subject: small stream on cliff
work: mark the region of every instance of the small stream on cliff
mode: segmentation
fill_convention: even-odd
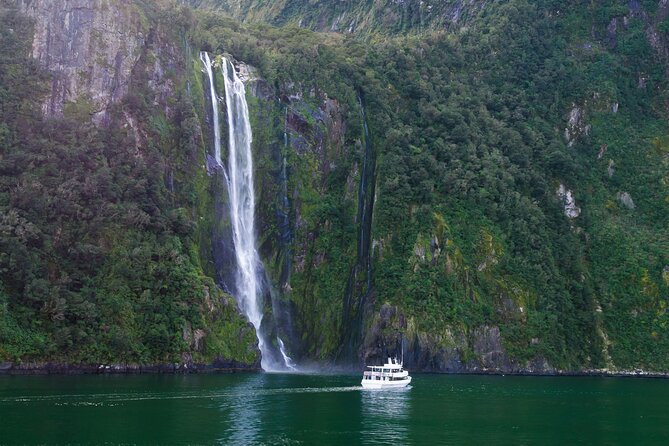
[[[358,375],[240,374],[187,375],[0,376],[0,444],[198,444],[247,445],[451,445],[487,444],[540,445],[552,444],[665,445],[669,443],[669,383],[662,379],[627,379],[623,378],[415,375],[411,388],[395,391],[362,391]]]
[[[351,267],[344,295],[344,301],[342,317],[342,334],[341,349],[338,356],[338,360],[344,362],[357,363],[357,357],[356,348],[360,342],[363,335],[363,326],[365,306],[372,290],[372,257],[371,253],[372,241],[372,220],[374,208],[376,173],[376,159],[371,140],[363,99],[359,92],[358,99],[362,129],[362,152],[361,168],[358,195],[358,207],[356,219],[357,227],[357,255],[355,264]]]

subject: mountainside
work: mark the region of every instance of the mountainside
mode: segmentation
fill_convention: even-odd
[[[373,32],[392,33],[417,32],[461,26],[473,20],[487,3],[494,3],[487,0],[447,0],[433,1],[411,0],[352,0],[340,1],[318,0],[277,0],[268,2],[263,0],[189,0],[188,3],[199,8],[219,9],[239,20],[253,22],[263,22],[278,26],[292,24],[318,31],[350,33],[366,33]]]
[[[253,141],[256,233],[262,266],[263,330],[301,365],[358,365],[404,351],[406,365],[417,370],[549,372],[600,369],[669,371],[669,147],[668,118],[669,4],[665,1],[455,1],[449,2],[379,1],[191,1],[187,7],[170,1],[99,0],[5,1],[0,6],[0,361],[16,364],[45,363],[216,364],[220,367],[258,366],[260,358],[254,330],[235,305],[235,230],[230,216],[228,114],[224,98],[212,100],[212,92],[225,92],[221,55],[229,59],[245,85]],[[213,101],[220,115],[221,164],[215,158]],[[200,51],[214,59],[212,79],[208,78]]]

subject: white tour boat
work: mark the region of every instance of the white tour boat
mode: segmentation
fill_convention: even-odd
[[[388,358],[388,362],[382,366],[366,366],[371,370],[363,372],[363,378],[361,383],[363,388],[376,389],[395,388],[399,388],[407,386],[411,382],[411,378],[408,373],[403,368],[403,363],[397,361],[397,359]]]

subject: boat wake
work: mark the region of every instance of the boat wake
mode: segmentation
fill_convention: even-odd
[[[233,397],[254,396],[266,396],[290,394],[348,392],[359,391],[363,388],[359,386],[351,386],[347,387],[319,387],[262,389],[264,388],[249,388],[240,393],[240,389],[233,389],[217,392],[187,392],[176,394],[146,393],[93,394],[53,395],[37,395],[0,398],[0,405],[20,403],[41,403],[53,401],[57,405],[67,405],[90,406],[101,405],[105,403],[116,403],[152,400],[221,399]]]

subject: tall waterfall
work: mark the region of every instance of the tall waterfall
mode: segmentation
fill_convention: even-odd
[[[236,264],[235,295],[240,308],[255,328],[262,356],[261,363],[262,368],[268,371],[295,370],[295,366],[287,353],[283,342],[277,335],[274,344],[263,324],[263,274],[264,268],[256,249],[256,239],[254,219],[255,205],[252,152],[251,148],[252,136],[244,84],[239,78],[234,68],[227,59],[221,58],[221,65],[225,88],[225,98],[228,126],[228,155],[226,180],[228,184],[231,223]],[[219,99],[216,93],[215,79],[209,54],[202,52],[201,59],[208,75],[212,102],[215,145],[215,158],[220,167],[224,167],[221,157],[221,135],[218,108]],[[280,354],[275,354],[278,348]]]

